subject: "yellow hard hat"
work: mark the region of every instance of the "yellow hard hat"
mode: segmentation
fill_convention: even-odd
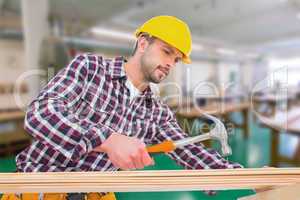
[[[190,55],[192,46],[192,39],[191,34],[189,28],[187,24],[181,20],[175,17],[171,16],[156,16],[145,22],[142,26],[138,28],[135,32],[136,38],[141,32],[147,33],[158,38],[176,48],[181,52],[183,53],[183,62],[186,63],[191,63]]]

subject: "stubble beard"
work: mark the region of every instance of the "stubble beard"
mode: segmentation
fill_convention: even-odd
[[[140,63],[141,65],[141,70],[144,76],[146,82],[153,83],[157,84],[161,82],[163,80],[161,80],[155,76],[155,72],[157,69],[158,65],[150,60],[148,55],[148,57],[147,58],[147,53],[143,54],[145,55],[142,55]]]

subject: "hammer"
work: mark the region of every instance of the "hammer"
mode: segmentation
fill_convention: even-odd
[[[222,150],[221,148],[223,156],[231,155],[232,152],[230,147],[228,144],[228,135],[223,123],[218,119],[217,118],[207,114],[202,114],[207,118],[211,120],[215,123],[215,127],[207,133],[197,136],[185,138],[180,140],[174,141],[167,140],[161,143],[151,146],[147,146],[147,151],[150,153],[166,153],[175,150],[176,148],[183,147],[189,144],[194,144],[192,143],[200,142],[205,140],[212,139],[218,140],[221,144]]]

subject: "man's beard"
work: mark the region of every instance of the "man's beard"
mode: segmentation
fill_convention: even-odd
[[[151,62],[144,57],[146,56],[142,56],[141,59],[141,68],[143,75],[144,73],[145,81],[157,84],[161,82],[164,79],[160,79],[155,76],[155,71],[158,69],[159,65],[153,62]]]

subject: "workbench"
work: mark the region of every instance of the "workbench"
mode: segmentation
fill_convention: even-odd
[[[271,166],[278,166],[280,162],[288,163],[293,165],[300,166],[300,107],[293,107],[288,111],[284,112],[284,111],[279,112],[279,111],[272,117],[266,117],[260,116],[259,119],[263,125],[271,129],[271,150],[270,148],[271,156]],[[295,135],[298,137],[298,141],[297,148],[293,157],[294,158],[289,158],[280,154],[279,150],[280,138],[280,133],[282,133],[283,132],[289,134]]]
[[[262,94],[264,95],[257,96],[257,95],[252,97],[251,99],[253,111],[256,111],[254,112],[264,116],[273,116],[275,113],[277,108],[279,107],[286,106],[286,109],[290,109],[290,108],[295,100],[296,100],[294,96],[290,95],[285,95],[267,94]],[[265,110],[263,111],[260,110],[261,105],[262,106],[266,106]]]
[[[31,143],[31,139],[28,133],[24,130],[24,126],[25,108],[30,100],[29,96],[26,94],[21,94],[20,97],[22,100],[19,105],[16,101],[15,97],[11,94],[2,94],[0,97],[0,103],[1,101],[0,108],[0,156],[6,156],[15,155],[23,149],[27,147]]]

